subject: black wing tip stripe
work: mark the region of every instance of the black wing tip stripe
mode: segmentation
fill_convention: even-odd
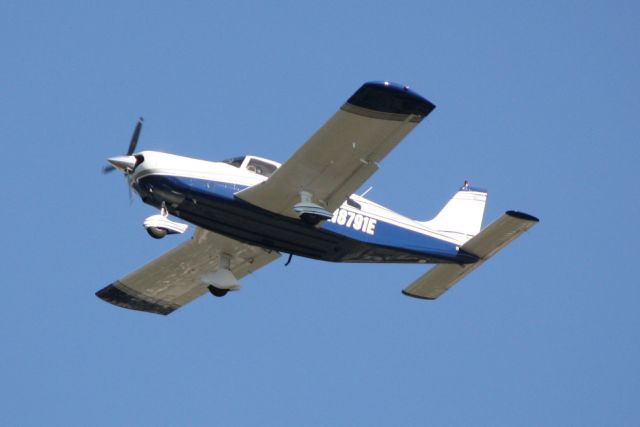
[[[512,217],[513,217],[524,220],[534,222],[539,222],[539,219],[536,217],[523,212],[515,211],[507,211],[506,214]]]
[[[117,306],[129,309],[165,315],[169,314],[174,311],[177,307],[150,302],[140,298],[131,293],[126,292],[126,290],[120,289],[121,283],[119,280],[95,293],[96,295],[103,300]]]
[[[406,296],[418,299],[426,300],[430,300],[431,301],[435,300],[437,298],[422,296],[415,294],[410,293],[405,290],[402,290],[402,293]]]
[[[352,105],[376,111],[387,113],[409,115],[415,115],[423,117],[427,116],[435,107],[435,105],[407,87],[402,85],[388,82],[368,82],[358,89],[347,102]]]

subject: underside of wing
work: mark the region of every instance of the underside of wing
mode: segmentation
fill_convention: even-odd
[[[124,308],[166,315],[197,298],[207,291],[207,287],[202,281],[202,276],[217,271],[220,255],[228,255],[230,260],[230,269],[234,276],[239,279],[278,258],[280,253],[245,244],[209,231],[198,228],[191,239],[130,274],[97,292],[96,295],[105,301]]]
[[[269,211],[292,217],[298,217],[292,208],[301,200],[301,191],[311,195],[311,201],[330,212],[334,211],[378,169],[378,163],[425,117],[436,107],[430,102],[404,86],[384,82],[380,83],[366,83],[286,162],[266,181],[235,194],[239,198]]]

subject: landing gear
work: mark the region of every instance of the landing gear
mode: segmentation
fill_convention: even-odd
[[[149,235],[156,239],[160,239],[164,237],[168,234],[183,234],[187,229],[189,225],[171,221],[168,217],[169,213],[163,201],[160,213],[159,215],[154,215],[146,218],[143,224]]]
[[[230,291],[236,291],[242,287],[230,269],[231,259],[231,255],[224,253],[220,253],[218,257],[218,266],[217,271],[204,275],[201,279],[202,283],[205,284],[211,294],[217,297],[223,297]]]
[[[327,220],[332,218],[332,213],[328,211],[321,206],[313,202],[313,196],[310,192],[304,191],[300,191],[300,202],[294,205],[294,210],[306,224],[314,226],[318,224],[322,221]]]

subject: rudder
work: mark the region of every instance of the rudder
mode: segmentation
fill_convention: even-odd
[[[466,180],[464,185],[432,220],[422,222],[423,225],[462,244],[466,242],[480,232],[488,193],[484,190],[471,187]]]

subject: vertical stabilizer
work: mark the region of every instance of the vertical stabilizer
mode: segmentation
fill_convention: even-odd
[[[467,181],[464,185],[432,220],[421,223],[428,228],[446,236],[462,244],[467,241],[480,232],[484,213],[487,196],[487,191],[469,186]]]

